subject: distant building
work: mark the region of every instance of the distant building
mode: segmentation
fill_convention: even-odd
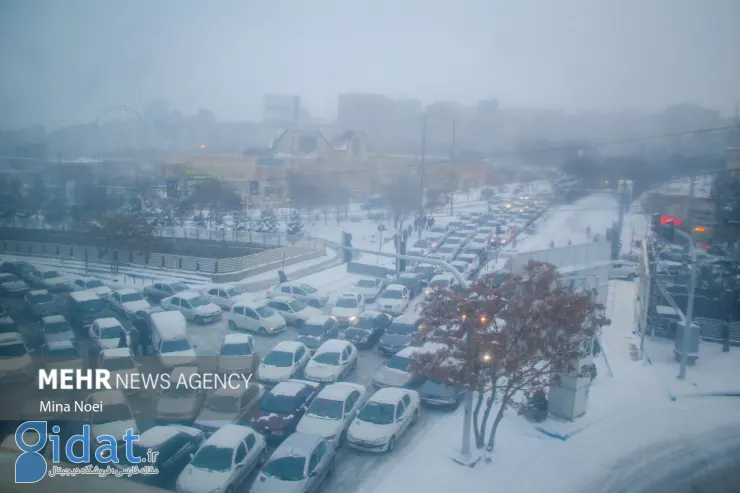
[[[343,129],[351,129],[362,132],[367,136],[370,147],[374,149],[383,148],[392,138],[394,130],[393,124],[394,120],[395,106],[393,101],[384,95],[376,94],[350,93],[338,95],[338,108],[337,125]]]
[[[284,126],[293,126],[298,124],[302,115],[301,104],[301,100],[300,96],[294,95],[286,95],[266,94],[264,97],[264,122],[278,124]]]

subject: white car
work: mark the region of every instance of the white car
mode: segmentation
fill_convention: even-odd
[[[233,331],[244,330],[257,333],[263,336],[280,332],[286,328],[286,321],[280,313],[263,303],[237,301],[227,313],[228,323],[229,329]]]
[[[440,259],[448,263],[454,260],[456,256],[459,251],[459,246],[453,244],[449,244],[445,243],[437,250],[436,254],[442,257]]]
[[[477,254],[471,253],[467,253],[459,256],[457,261],[467,263],[469,266],[469,271],[472,273],[479,269],[480,265],[480,258]]]
[[[41,318],[40,328],[46,342],[59,341],[70,341],[75,339],[76,337],[72,328],[63,315],[52,315]]]
[[[98,346],[101,350],[117,348],[121,338],[121,334],[127,334],[121,323],[116,318],[110,317],[96,319],[88,330],[93,343]]]
[[[97,405],[102,404],[102,410],[98,412],[90,412],[88,418],[88,423],[91,429],[91,435],[97,437],[103,435],[110,435],[114,437],[122,437],[128,429],[132,429],[134,434],[138,434],[138,426],[135,419],[134,414],[124,393],[120,390],[105,390],[91,393],[87,396],[86,403],[92,405]]]
[[[253,298],[247,294],[246,290],[237,286],[229,285],[224,285],[222,286],[214,286],[207,288],[203,291],[203,295],[211,302],[219,306],[224,309],[229,310],[236,302],[248,302]]]
[[[354,291],[362,295],[367,303],[371,303],[375,301],[384,288],[387,283],[382,279],[377,278],[373,279],[362,279],[358,280],[354,287]]]
[[[329,296],[321,293],[314,287],[308,284],[296,282],[295,283],[287,282],[268,289],[265,294],[267,298],[274,298],[280,296],[289,296],[302,301],[308,305],[315,308],[319,308],[325,305],[329,301]]]
[[[259,367],[258,373],[260,382],[266,385],[273,385],[293,378],[301,374],[312,356],[306,345],[296,341],[282,341],[275,346],[264,358]]]
[[[386,287],[377,300],[377,310],[396,316],[402,314],[409,305],[410,297],[408,289],[404,286],[399,284],[393,284]]]
[[[425,290],[424,295],[424,299],[429,299],[436,288],[437,289],[444,289],[453,288],[460,284],[459,283],[454,275],[446,273],[444,274],[439,274],[433,277]]]
[[[490,245],[490,238],[485,236],[477,235],[466,245],[465,250],[483,250],[487,249]]]
[[[126,382],[130,375],[136,372],[138,368],[131,351],[127,346],[123,348],[103,349],[100,354],[99,368],[107,370],[111,373],[111,384],[114,388],[118,388],[117,382]],[[123,386],[119,389],[125,392],[123,393],[128,393],[128,389]]]
[[[610,264],[609,278],[618,278],[630,280],[635,280],[639,275],[639,265],[634,262],[620,260]]]
[[[388,387],[412,387],[424,379],[420,375],[414,372],[414,364],[419,361],[423,355],[435,353],[444,350],[445,344],[430,342],[420,346],[409,346],[402,349],[394,355],[382,366],[378,369],[373,377],[372,386],[377,389]]]
[[[470,266],[467,262],[460,260],[455,260],[449,264],[457,270],[457,271],[461,273],[464,278],[469,278],[471,274]]]
[[[374,452],[389,452],[393,450],[398,440],[419,417],[420,411],[420,398],[418,393],[411,390],[392,387],[387,387],[377,391],[365,404],[351,424],[347,432],[347,442],[350,447],[360,450]]]
[[[357,320],[357,318],[365,309],[364,297],[358,293],[344,293],[338,298],[336,303],[331,312],[331,315],[339,321],[344,322],[352,323]]]
[[[220,307],[212,303],[199,293],[192,291],[178,293],[177,295],[165,298],[161,302],[161,306],[166,310],[180,311],[187,319],[199,324],[213,323],[221,319],[223,313]]]
[[[257,355],[254,348],[254,340],[251,334],[232,333],[223,336],[220,348],[217,354],[218,358],[217,370],[222,373],[232,373],[243,372],[250,373],[256,369],[256,362]]]
[[[315,398],[298,424],[296,432],[321,436],[340,444],[344,440],[346,431],[350,424],[364,404],[368,394],[367,389],[363,386],[358,384],[345,382],[337,382],[324,387]]]
[[[317,316],[322,314],[321,310],[307,305],[302,301],[286,296],[277,296],[267,301],[267,306],[274,309],[284,318],[287,323],[300,328],[306,321],[312,317]]]
[[[233,424],[226,424],[220,428],[204,442],[178,477],[176,483],[176,490],[180,493],[195,493],[234,492],[256,468],[260,467],[267,460],[266,443],[264,438],[250,427]]]
[[[334,339],[330,339],[322,344],[316,351],[314,355],[308,363],[304,371],[304,378],[307,380],[322,383],[336,382],[350,373],[357,368],[358,360],[358,350],[349,342],[344,340]]]
[[[50,291],[62,291],[70,289],[70,283],[68,278],[55,270],[43,269],[45,270],[30,271],[29,274],[33,280],[32,283]]]
[[[138,311],[145,311],[151,308],[151,305],[140,291],[133,289],[122,289],[113,292],[108,298],[109,301],[113,308],[124,315],[129,318]]]
[[[93,279],[77,278],[71,284],[72,290],[77,291],[91,291],[98,295],[100,298],[107,298],[112,292],[111,288],[107,286],[101,281],[97,279]]]

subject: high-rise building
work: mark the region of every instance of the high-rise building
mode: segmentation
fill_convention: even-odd
[[[338,95],[338,111],[337,124],[341,130],[363,131],[367,136],[369,148],[378,149],[386,146],[393,133],[394,109],[394,104],[392,100],[384,95],[376,94],[350,93]]]

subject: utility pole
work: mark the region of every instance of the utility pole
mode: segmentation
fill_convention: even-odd
[[[686,237],[689,243],[689,248],[691,260],[690,275],[688,290],[688,297],[687,308],[684,320],[683,336],[682,341],[682,352],[680,362],[680,369],[678,378],[684,380],[686,377],[688,362],[689,351],[691,343],[691,335],[693,327],[693,314],[695,294],[697,262],[692,232],[692,211],[693,199],[696,176],[692,175],[690,179],[689,195],[687,203],[686,219],[686,223],[688,227],[688,233]]]
[[[456,182],[455,178],[456,176],[455,163],[456,129],[456,120],[453,120],[452,125],[452,146],[450,164],[451,171],[452,177],[451,183],[452,189],[450,195],[450,216],[453,216],[453,210],[454,196],[456,189]]]
[[[472,453],[471,448],[471,440],[473,409],[473,389],[471,384],[465,389],[462,445],[461,452],[462,456],[465,461],[470,461]],[[468,343],[468,351],[476,351],[473,339],[475,335],[475,318],[474,320],[475,313],[466,313],[463,322],[467,333]],[[478,360],[470,355],[469,361],[475,361],[474,365],[478,365]]]
[[[294,100],[293,128],[291,134],[291,158],[289,174],[289,182],[288,186],[289,190],[289,194],[288,199],[290,203],[290,215],[293,211],[293,179],[295,156],[295,141],[297,137],[298,129],[299,105],[300,98],[297,95]]]
[[[612,260],[618,260],[619,258],[622,232],[623,229],[625,212],[628,205],[628,180],[619,180],[617,187],[619,207],[619,212],[617,225],[612,238]]]
[[[419,219],[418,238],[421,238],[422,234],[421,220],[424,216],[424,183],[425,161],[426,134],[427,130],[427,115],[426,112],[423,116],[422,127],[422,143],[420,167],[419,174],[420,172],[420,190]]]

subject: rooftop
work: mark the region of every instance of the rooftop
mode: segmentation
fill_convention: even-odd
[[[415,391],[394,387],[386,387],[380,389],[370,397],[369,401],[385,404],[391,404],[395,406],[403,397],[405,395],[413,393]]]
[[[254,341],[253,336],[249,334],[237,333],[225,334],[223,344],[246,344],[253,345]]]
[[[349,394],[354,391],[358,391],[362,394],[366,393],[367,389],[363,386],[358,384],[347,382],[338,382],[325,386],[316,397],[329,400],[340,401],[344,401]]]
[[[47,316],[42,318],[42,321],[46,324],[50,324],[64,322],[66,321],[65,317],[61,315],[50,315],[52,316]]]
[[[293,353],[297,351],[300,347],[304,347],[304,345],[297,341],[282,341],[273,347],[272,351],[287,352]]]
[[[331,339],[324,342],[317,350],[314,356],[324,353],[339,353],[352,344],[347,341],[336,339]]]
[[[271,394],[276,395],[292,397],[297,395],[307,387],[306,383],[302,382],[291,381],[285,381],[278,384],[269,391]]]
[[[100,299],[97,293],[93,291],[88,290],[86,291],[78,291],[70,293],[70,297],[77,302],[82,302],[96,300]]]

